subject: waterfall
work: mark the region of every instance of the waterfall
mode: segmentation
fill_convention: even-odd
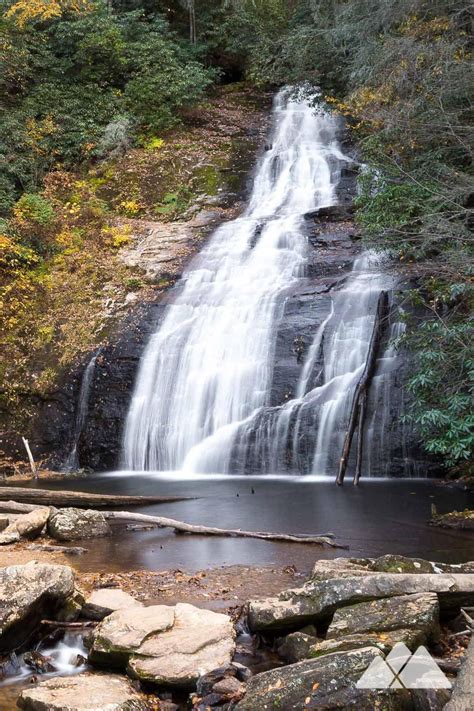
[[[80,466],[77,450],[79,439],[85,424],[88,410],[90,391],[96,362],[100,352],[99,350],[91,359],[84,370],[81,381],[79,396],[77,404],[76,411],[73,434],[71,450],[64,464],[65,471],[72,471],[76,469]]]
[[[342,162],[346,160],[336,140],[337,121],[327,113],[317,112],[305,100],[296,100],[289,90],[282,90],[275,99],[272,145],[259,162],[248,207],[241,217],[219,227],[186,271],[158,329],[151,338],[142,357],[124,434],[124,468],[136,470],[181,470],[191,472],[309,472],[335,475],[354,389],[365,364],[374,321],[375,308],[380,291],[391,287],[390,279],[373,265],[373,255],[366,253],[355,260],[351,275],[338,281],[327,300],[329,308],[316,329],[293,392],[287,403],[275,405],[271,400],[276,338],[289,292],[303,283],[308,254],[305,215],[337,203],[336,191]],[[395,354],[382,354],[377,372],[377,392],[388,394],[387,372]],[[372,419],[368,426],[369,437],[375,439],[376,423]]]
[[[179,294],[168,308],[162,323],[147,345],[140,367],[126,423],[124,439],[124,466],[136,470],[175,470],[183,468],[200,471],[227,471],[229,464],[229,442],[241,423],[268,404],[273,370],[273,357],[276,328],[281,315],[286,290],[303,275],[306,261],[307,241],[304,232],[304,215],[310,211],[334,204],[342,154],[336,140],[336,120],[329,115],[317,112],[305,101],[295,100],[287,89],[276,96],[273,113],[274,127],[270,150],[266,151],[258,166],[249,205],[241,217],[218,228],[208,243],[184,274]]]

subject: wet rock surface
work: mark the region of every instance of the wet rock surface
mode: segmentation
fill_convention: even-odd
[[[31,637],[40,621],[45,617],[58,620],[74,620],[79,613],[82,600],[75,587],[75,576],[73,570],[67,566],[42,564],[32,562],[25,565],[11,566],[0,569],[0,652],[5,652],[19,647]]]
[[[52,538],[61,541],[70,541],[107,536],[111,531],[109,526],[105,518],[102,513],[97,511],[72,508],[65,508],[56,512],[49,518],[48,525],[48,532]]]
[[[124,677],[108,674],[84,673],[77,676],[67,678],[57,677],[43,682],[22,692],[18,700],[18,707],[26,711],[148,711],[152,708],[146,697],[135,690],[129,680]]]
[[[91,661],[103,664],[126,665],[128,673],[134,677],[157,684],[176,686],[190,686],[202,675],[231,661],[235,648],[235,633],[230,618],[226,615],[179,603],[174,607],[159,605],[141,609],[137,608],[117,611],[105,619],[93,633],[90,656]]]

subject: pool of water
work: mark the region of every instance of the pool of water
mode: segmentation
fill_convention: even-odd
[[[86,554],[74,558],[74,566],[89,571],[132,569],[157,570],[175,568],[194,570],[224,565],[256,565],[281,566],[292,564],[301,570],[309,570],[316,559],[340,556],[366,557],[394,553],[427,558],[444,562],[462,562],[474,558],[474,536],[468,532],[437,529],[428,525],[433,503],[440,513],[473,506],[472,493],[431,480],[365,480],[356,488],[348,482],[344,487],[336,487],[332,480],[307,477],[284,477],[188,476],[158,473],[119,472],[66,481],[40,482],[39,487],[120,494],[163,495],[184,495],[198,498],[186,501],[140,507],[139,512],[170,517],[190,523],[229,528],[303,534],[334,533],[337,542],[348,547],[342,550],[318,546],[234,538],[177,535],[167,528],[142,531],[118,530],[114,536],[83,544],[89,549]]]

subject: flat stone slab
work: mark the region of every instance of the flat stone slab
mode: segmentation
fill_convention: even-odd
[[[358,604],[342,608],[336,611],[327,632],[326,639],[332,639],[354,634],[362,634],[368,632],[380,633],[400,629],[408,629],[420,631],[421,635],[425,637],[423,641],[435,639],[439,633],[439,605],[437,595],[433,593],[421,593],[387,598]]]
[[[149,711],[151,707],[144,696],[136,692],[129,680],[122,676],[87,672],[82,674],[70,677],[56,677],[40,683],[36,686],[28,688],[21,693],[17,702],[18,707],[26,711]]]
[[[451,564],[428,561],[420,558],[413,558],[392,554],[387,554],[377,558],[338,558],[330,560],[317,560],[313,568],[312,579],[317,580],[338,577],[364,576],[369,574],[380,573],[405,574],[418,574],[422,573],[435,574],[451,573],[456,574],[474,574],[474,561],[458,564]]]
[[[143,604],[119,588],[101,588],[93,591],[86,601],[82,611],[83,616],[91,619],[100,620],[118,610],[132,608],[143,607]]]
[[[0,652],[5,652],[17,647],[29,638],[35,627],[45,616],[51,619],[68,620],[75,619],[79,613],[81,601],[75,587],[75,573],[69,566],[42,564],[33,561],[25,565],[11,566],[0,568]]]
[[[388,711],[397,711],[412,709],[409,692],[403,690],[389,691],[373,691],[357,688],[357,682],[373,660],[378,657],[383,658],[381,651],[371,646],[361,649],[331,654],[318,659],[308,660],[262,673],[251,678],[248,682],[245,697],[235,706],[235,711],[300,711],[314,709],[357,709],[357,711],[373,711],[378,708]]]
[[[415,593],[437,593],[441,608],[448,608],[462,605],[469,606],[474,605],[474,574],[427,574],[366,573],[361,575],[359,570],[355,574],[338,576],[327,579],[312,579],[300,588],[283,591],[278,597],[249,601],[248,614],[250,628],[255,631],[288,629],[300,627],[307,623],[326,619],[340,607],[367,601]]]
[[[202,675],[231,662],[235,647],[235,632],[230,618],[226,615],[180,603],[173,607],[160,605],[143,608],[130,608],[116,611],[102,621],[93,633],[90,657],[92,662],[127,667],[128,673],[137,678],[159,684],[189,687]]]

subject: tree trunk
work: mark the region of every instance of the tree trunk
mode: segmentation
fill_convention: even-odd
[[[375,369],[378,351],[389,311],[388,293],[382,290],[379,295],[372,334],[365,366],[363,372],[355,390],[352,403],[348,429],[344,441],[336,483],[338,486],[343,484],[352,442],[357,423],[359,420],[359,434],[360,440],[359,444],[360,456],[362,452],[363,422],[366,397]],[[359,460],[359,475],[354,478],[354,484],[359,483],[361,462]]]
[[[141,496],[98,494],[83,492],[74,492],[6,486],[0,488],[0,502],[12,500],[28,504],[40,504],[50,506],[66,506],[82,508],[98,508],[120,506],[135,506],[174,502],[191,499],[193,497]]]

